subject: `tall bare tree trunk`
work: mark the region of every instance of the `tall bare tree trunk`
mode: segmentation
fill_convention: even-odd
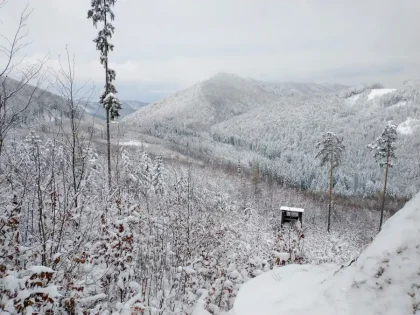
[[[330,182],[329,195],[329,199],[328,218],[328,223],[327,228],[328,234],[330,231],[331,220],[332,202],[332,197],[333,179],[333,153],[331,153],[330,160]]]
[[[110,133],[110,110],[104,103],[106,111],[107,141],[107,150],[108,172],[108,186],[109,192],[110,194],[111,188],[111,154]],[[108,95],[109,91],[109,84],[108,63],[108,48],[106,48],[105,51],[105,68],[106,74],[105,93],[105,97]],[[104,23],[105,29],[107,26],[107,22],[106,15],[105,13]],[[104,5],[107,5],[106,4],[105,0],[104,1]]]
[[[111,153],[110,134],[110,117],[109,109],[106,109],[106,113],[107,137],[107,152],[108,170],[108,184],[109,192],[111,189]]]
[[[387,157],[386,167],[385,176],[385,180],[383,192],[382,199],[381,212],[379,228],[379,233],[381,230],[381,229],[383,222],[384,208],[386,196],[387,182],[389,166],[389,159],[390,151],[388,148]]]

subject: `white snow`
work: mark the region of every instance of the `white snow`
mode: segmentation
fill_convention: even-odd
[[[211,315],[205,308],[206,301],[204,300],[206,299],[208,295],[208,291],[204,290],[201,292],[201,295],[196,304],[193,310],[192,315]]]
[[[322,266],[300,265],[290,265],[275,269],[245,283],[241,288],[234,306],[235,315],[280,315],[285,314],[304,315],[336,315],[382,314],[399,315],[420,314],[420,192],[387,222],[372,243],[359,257],[355,262],[344,265],[326,265]]]
[[[414,129],[415,129],[420,126],[420,121],[412,118],[410,117],[408,117],[405,121],[397,126],[397,132],[404,135],[408,135],[413,134]]]
[[[123,141],[119,142],[119,145],[126,146],[132,146],[148,148],[148,144],[144,142],[136,140],[126,140],[128,141]]]
[[[345,100],[346,104],[350,106],[354,105],[360,97],[360,94],[355,94],[357,95],[354,95],[346,99]]]
[[[282,211],[300,212],[304,212],[304,209],[300,208],[291,207],[285,206],[281,206],[280,209]]]
[[[116,97],[114,93],[108,93],[104,99],[105,104],[106,103],[110,100],[112,99],[116,99]]]
[[[274,255],[275,257],[280,259],[280,261],[286,261],[290,258],[290,254],[286,252],[274,252]]]
[[[185,266],[187,267],[183,267],[183,271],[187,273],[185,274],[191,275],[196,273],[196,272],[192,266]]]
[[[48,273],[52,273],[56,272],[52,269],[44,266],[32,266],[30,269],[32,272],[38,274],[43,272]]]
[[[104,299],[108,296],[104,293],[100,293],[98,294],[86,297],[80,299],[80,303],[85,304],[94,302],[100,300]]]
[[[368,96],[368,100],[371,100],[377,97],[379,97],[392,92],[396,91],[396,89],[388,89],[385,88],[381,89],[372,89],[369,95]]]
[[[401,101],[391,106],[388,107],[390,108],[397,107],[401,107],[407,105],[407,101]]]

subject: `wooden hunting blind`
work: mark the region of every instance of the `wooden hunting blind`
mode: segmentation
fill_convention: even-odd
[[[285,223],[294,223],[299,220],[302,225],[303,221],[302,222],[303,217],[304,209],[300,208],[296,208],[284,206],[280,206],[281,216],[281,226]]]

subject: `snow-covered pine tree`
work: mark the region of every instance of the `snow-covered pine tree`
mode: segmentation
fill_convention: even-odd
[[[155,160],[155,164],[152,171],[152,183],[155,193],[161,196],[164,192],[163,171],[163,163],[162,156],[158,155]]]
[[[147,200],[150,189],[152,188],[152,172],[153,168],[152,161],[147,152],[143,152],[143,153],[140,159],[140,164],[138,177],[140,181],[141,185],[140,184],[141,189],[140,190],[143,195]]]
[[[383,131],[381,136],[377,138],[375,142],[367,146],[374,152],[374,157],[378,163],[381,168],[385,166],[385,176],[381,207],[381,213],[379,227],[380,232],[383,221],[383,218],[385,201],[388,178],[389,167],[393,167],[392,161],[396,158],[395,152],[396,148],[395,144],[397,137],[396,125],[391,124],[389,123]]]
[[[104,107],[106,111],[107,133],[107,147],[108,169],[108,182],[109,190],[111,187],[111,155],[110,132],[110,120],[113,120],[119,116],[119,112],[121,109],[121,103],[116,96],[117,91],[113,83],[116,77],[116,73],[115,70],[109,68],[108,59],[108,55],[110,51],[113,51],[114,45],[109,42],[116,28],[109,22],[114,21],[115,15],[111,7],[115,5],[116,0],[91,0],[91,8],[88,12],[88,18],[92,19],[94,27],[98,27],[98,23],[102,24],[102,29],[98,32],[98,36],[94,40],[96,47],[100,52],[100,61],[105,70],[105,89],[100,98],[100,102]]]
[[[329,197],[328,220],[327,231],[330,232],[331,219],[332,201],[333,177],[333,169],[340,165],[345,148],[343,144],[343,139],[339,138],[337,135],[332,132],[326,132],[323,136],[322,141],[317,144],[316,148],[321,150],[317,153],[316,158],[321,158],[321,167],[328,163],[330,167],[330,176],[329,193]]]

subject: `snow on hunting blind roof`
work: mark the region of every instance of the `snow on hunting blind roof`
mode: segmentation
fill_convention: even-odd
[[[285,314],[302,315],[368,315],[372,314],[395,315],[401,315],[420,314],[420,192],[384,224],[381,231],[355,262],[342,265],[325,265],[321,266],[303,265],[290,265],[274,269],[259,276],[244,284],[241,288],[234,306],[234,315],[281,315]]]
[[[304,209],[300,208],[289,207],[285,206],[281,206],[280,209],[282,211],[300,212],[304,212]]]

